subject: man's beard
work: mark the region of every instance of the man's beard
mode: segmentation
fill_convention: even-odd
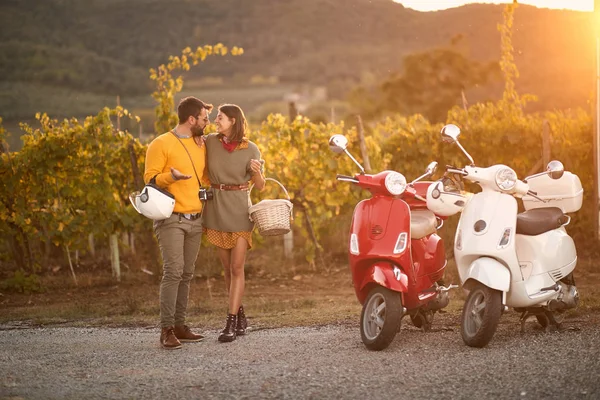
[[[197,137],[202,136],[204,133],[204,127],[196,126],[197,125],[190,127],[190,130],[192,134],[192,136]]]

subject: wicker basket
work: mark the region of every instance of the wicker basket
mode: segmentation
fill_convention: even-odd
[[[283,199],[263,200],[253,206],[250,200],[250,196],[253,186],[250,189],[248,197],[249,207],[249,212],[250,220],[254,222],[259,232],[263,236],[274,236],[283,235],[291,231],[291,221],[293,220],[292,211],[293,206],[288,193],[284,186],[276,180],[271,178],[265,178],[266,181],[272,181],[278,184],[284,190],[287,200]]]

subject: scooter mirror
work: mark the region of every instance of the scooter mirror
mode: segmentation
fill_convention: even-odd
[[[561,161],[556,160],[554,160],[548,163],[547,169],[549,176],[553,179],[559,179],[563,176],[564,172],[564,166]]]
[[[331,150],[335,153],[341,153],[345,151],[348,145],[348,141],[345,136],[344,136],[340,134],[337,134],[332,136],[329,140],[329,146]]]
[[[460,129],[457,125],[451,124],[447,124],[442,128],[441,133],[443,141],[449,143],[453,143],[457,141],[460,134]]]
[[[439,164],[435,161],[433,161],[427,166],[426,170],[426,174],[430,176],[431,176],[436,172],[438,165]]]

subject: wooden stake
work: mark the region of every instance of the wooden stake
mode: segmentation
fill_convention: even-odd
[[[90,253],[90,255],[94,258],[96,254],[95,249],[95,245],[94,234],[92,233],[91,232],[88,236],[88,245]]]
[[[110,244],[111,262],[112,272],[114,277],[116,277],[117,281],[121,281],[120,261],[119,257],[118,236],[117,234],[110,234]]]
[[[67,245],[66,244],[65,249],[67,253],[68,261],[73,280],[75,285],[78,286],[78,283],[77,278],[75,274],[73,266],[70,255],[69,246]]]
[[[315,254],[321,261],[322,266],[326,266],[325,265],[319,246],[308,212],[308,210],[304,209],[305,219],[307,227],[307,229],[315,247]]]
[[[370,162],[367,150],[364,134],[364,129],[362,119],[360,115],[357,116],[357,121],[358,135],[359,137],[361,154],[363,159],[363,165],[365,172],[370,173],[371,169]]]
[[[542,159],[543,163],[542,168],[544,168],[550,162],[551,154],[551,145],[550,126],[548,121],[544,120],[543,124],[542,143]]]
[[[120,117],[121,116],[117,115],[117,131],[120,131]],[[117,95],[117,107],[121,106],[120,105],[120,97],[121,96]]]

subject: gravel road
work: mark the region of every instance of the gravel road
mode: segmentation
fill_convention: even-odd
[[[0,325],[0,399],[127,399],[131,398],[210,399],[435,399],[443,398],[460,399],[504,398],[509,399],[600,399],[600,325],[583,318],[565,321],[565,330],[545,332],[537,328],[535,321],[528,322],[522,335],[516,318],[504,316],[498,331],[489,345],[483,349],[468,348],[461,341],[457,315],[442,315],[431,332],[421,332],[404,319],[401,331],[389,348],[381,352],[372,352],[365,349],[360,339],[358,325],[342,325],[256,330],[228,345],[216,342],[217,331],[204,332],[209,336],[202,343],[185,344],[181,350],[167,351],[159,348],[157,328],[74,328],[70,327],[15,329]]]

